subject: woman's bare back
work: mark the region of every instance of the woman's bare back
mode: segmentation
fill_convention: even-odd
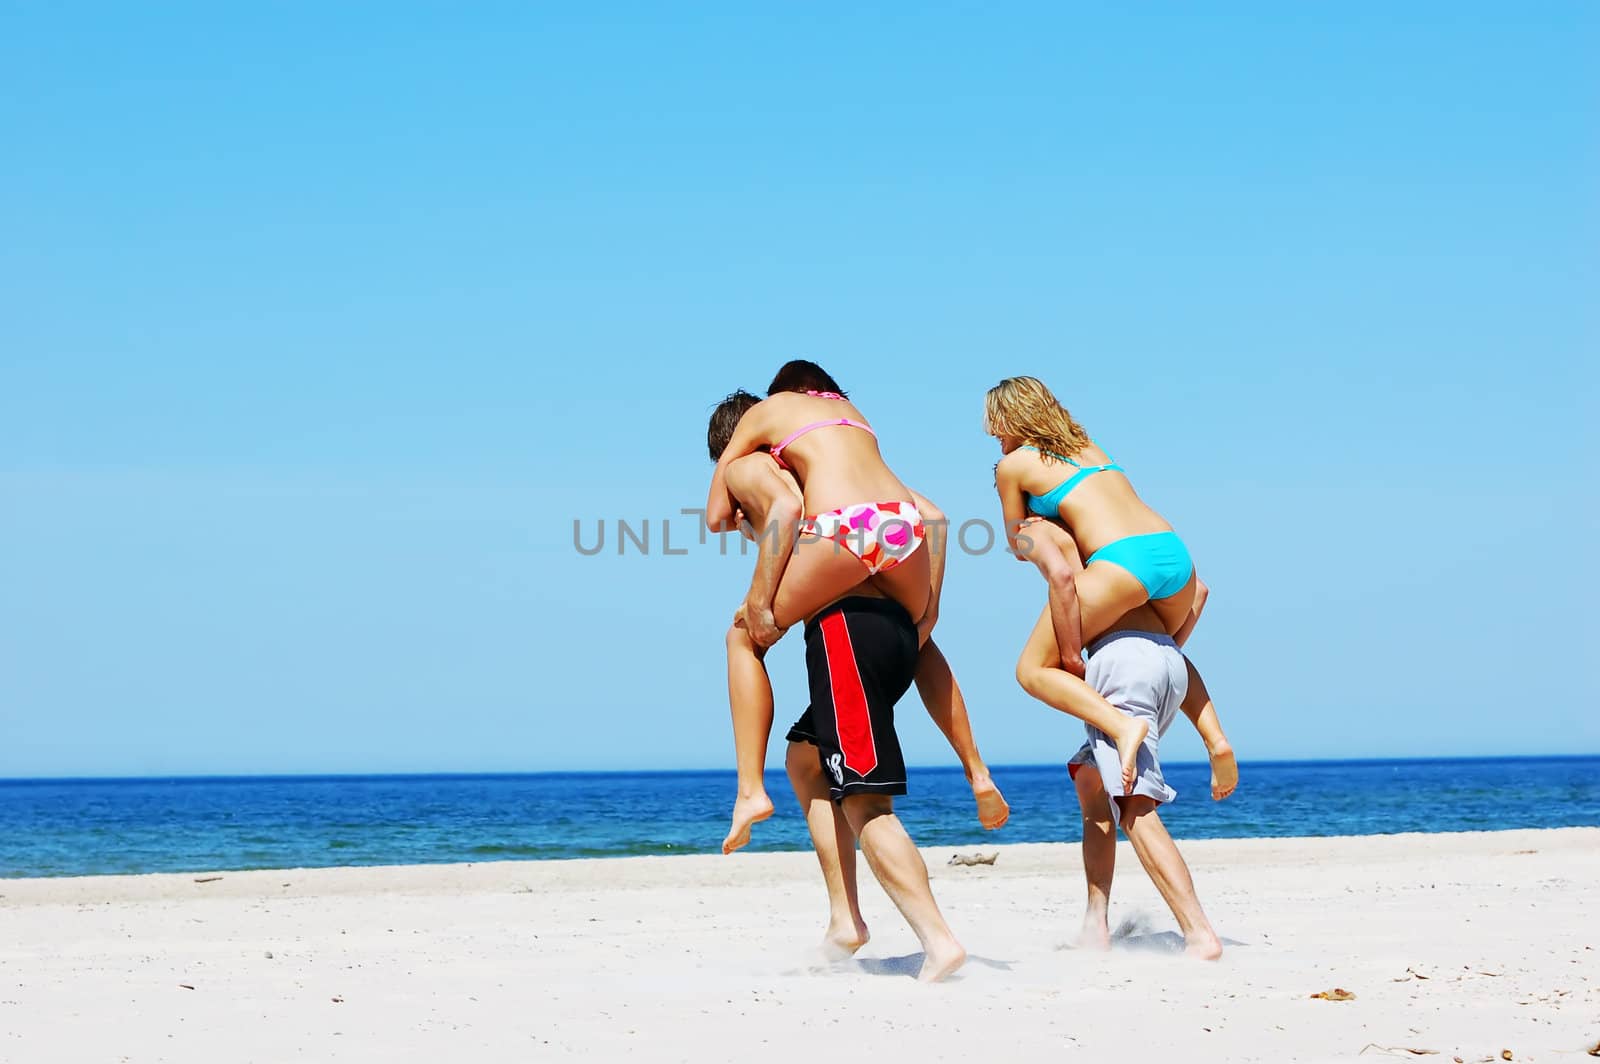
[[[847,400],[796,393],[785,393],[769,398],[749,413],[760,415],[759,429],[767,446],[775,448],[789,440],[780,453],[782,463],[792,469],[802,488],[806,513],[814,514],[864,502],[910,501],[913,495],[883,461],[875,434],[858,426],[869,424],[859,410]]]

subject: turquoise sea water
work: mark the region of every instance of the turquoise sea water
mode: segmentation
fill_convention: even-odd
[[[735,789],[732,772],[676,773],[206,778],[0,781],[0,877],[449,862],[717,852]],[[1238,795],[1221,804],[1209,801],[1205,765],[1165,766],[1181,797],[1162,814],[1177,838],[1352,835],[1600,825],[1600,757],[1549,759],[1246,763]],[[1061,766],[994,767],[991,771],[1014,809],[1008,827],[986,834],[976,823],[969,789],[956,769],[912,769],[910,795],[897,805],[918,844],[947,846],[1078,840],[1077,802]],[[805,825],[781,772],[768,780],[779,813],[755,829],[752,851],[806,849]]]

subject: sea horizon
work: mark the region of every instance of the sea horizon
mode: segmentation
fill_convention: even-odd
[[[626,777],[731,776],[734,770],[724,767],[653,769],[594,769],[310,771],[223,772],[83,775],[0,776],[0,785],[65,783],[283,781],[415,779],[478,779],[547,777]],[[1261,758],[1238,761],[1242,767],[1288,767],[1311,766],[1526,762],[1574,762],[1600,759],[1600,751],[1588,753],[1562,754],[1474,755],[1316,758]],[[1035,762],[999,762],[988,765],[992,772],[1062,768],[1062,760]],[[916,773],[961,772],[947,762],[935,765],[909,764],[908,771]],[[1162,760],[1165,767],[1207,766],[1205,759]],[[767,768],[766,776],[783,776],[783,769]]]
[[[731,769],[648,771],[328,774],[0,779],[0,878],[443,863],[717,853],[725,831],[736,779]],[[1240,791],[1224,802],[1211,802],[1205,762],[1174,762],[1164,767],[1180,796],[1160,813],[1178,839],[1319,837],[1600,825],[1600,755],[1561,756],[1346,759],[1242,762]],[[1011,821],[997,833],[982,830],[961,769],[953,766],[910,768],[910,795],[897,801],[897,812],[919,845],[968,848],[1010,843],[1079,841],[1081,816],[1063,764],[990,766],[1012,809]],[[777,813],[754,829],[750,852],[795,851],[810,847],[804,820],[782,771],[766,776]]]

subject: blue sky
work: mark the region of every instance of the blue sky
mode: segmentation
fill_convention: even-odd
[[[897,472],[959,518],[997,518],[980,397],[1002,375],[1043,376],[1188,540],[1214,597],[1193,649],[1243,758],[1600,752],[1600,705],[1585,665],[1593,657],[1600,261],[1600,8],[1454,4],[939,6],[907,12],[842,5],[271,5],[5,5],[0,19],[0,775],[717,767],[732,765],[720,638],[750,564],[706,546],[662,556],[660,526],[690,544],[710,469],[701,444],[709,405],[734,386],[758,388],[785,358],[818,359],[855,394]],[[1076,727],[1017,689],[1011,666],[1043,600],[1032,569],[995,554],[953,559],[941,632],[991,762],[1052,762],[1076,747]],[[773,652],[781,728],[804,704],[799,639]],[[953,761],[911,700],[900,731],[914,764]],[[615,555],[615,520],[652,521],[651,556]],[[585,558],[573,550],[573,520],[611,523],[607,553]],[[1168,756],[1200,753],[1181,724]]]

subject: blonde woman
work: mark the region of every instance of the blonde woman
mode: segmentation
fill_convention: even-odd
[[[1168,633],[1181,644],[1196,624],[1205,596],[1186,546],[1167,521],[1140,499],[1121,466],[1096,444],[1040,380],[1027,376],[1004,379],[985,395],[985,430],[999,441],[1003,455],[995,473],[1009,544],[1016,557],[1036,564],[1050,585],[1050,604],[1033,632],[1018,668],[1018,679],[1032,694],[1106,732],[1115,740],[1128,776],[1146,727],[1120,714],[1106,717],[1098,702],[1085,699],[1083,647],[1130,611],[1149,603]],[[1237,783],[1237,769],[1231,749],[1212,710],[1195,719],[1212,761],[1214,798],[1227,797]]]

